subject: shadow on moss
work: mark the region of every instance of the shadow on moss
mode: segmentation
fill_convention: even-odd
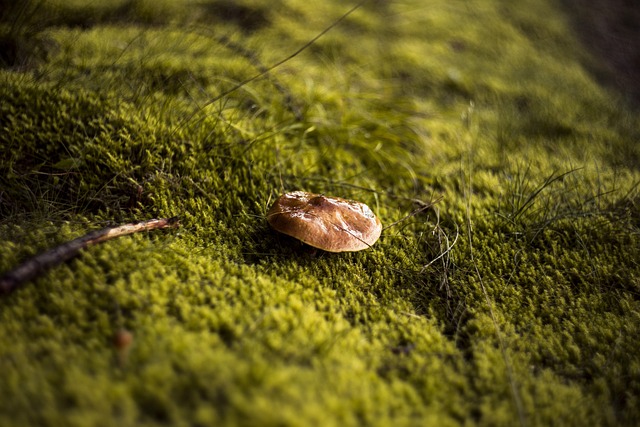
[[[596,58],[587,65],[594,75],[607,86],[613,87],[620,92],[623,97],[631,101],[636,107],[640,107],[640,10],[634,2],[622,0],[602,0],[596,1],[574,0],[564,0],[560,2],[564,7],[568,17],[572,22],[574,28],[584,45]]]
[[[175,3],[166,1],[154,2],[146,0],[130,0],[96,5],[92,3],[83,7],[60,4],[52,4],[39,0],[27,0],[23,2],[16,2],[9,0],[0,0],[0,36],[0,67],[24,70],[33,69],[46,60],[50,54],[55,51],[56,45],[52,40],[42,35],[45,30],[52,27],[63,27],[87,29],[104,24],[135,24],[141,26],[159,26],[168,24],[177,18],[189,22],[231,22],[238,26],[242,31],[250,33],[269,25],[270,21],[267,10],[234,2],[223,0],[196,3],[182,8]]]

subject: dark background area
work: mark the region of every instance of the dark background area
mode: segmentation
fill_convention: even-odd
[[[620,91],[622,95],[636,107],[640,107],[640,1],[636,0],[561,0],[564,8],[571,21],[576,32],[585,46],[593,56],[593,63],[588,64],[590,70],[594,73],[601,83]]]

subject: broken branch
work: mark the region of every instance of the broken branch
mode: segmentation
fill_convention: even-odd
[[[76,256],[80,250],[99,243],[122,236],[144,231],[168,228],[174,228],[180,225],[177,217],[171,218],[155,219],[106,228],[94,231],[42,253],[26,261],[4,275],[0,279],[0,294],[8,294],[24,283],[28,282],[46,270],[62,263]]]

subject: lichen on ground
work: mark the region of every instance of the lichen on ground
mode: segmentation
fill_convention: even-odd
[[[546,0],[465,2],[456,0],[368,2],[298,55],[267,74],[218,99],[220,95],[293,53],[354,6],[340,1],[304,2],[137,0],[106,2],[29,1],[8,7],[0,22],[0,45],[12,47],[0,59],[0,273],[33,255],[99,227],[154,217],[181,217],[181,229],[128,236],[93,247],[0,300],[0,425],[266,425],[633,425],[640,416],[640,247],[639,242],[640,122],[637,111],[600,83],[589,66],[594,60],[574,35],[564,11]],[[316,253],[269,228],[264,216],[272,202],[283,192],[297,189],[363,201],[388,225],[442,196],[435,206],[387,229],[371,250],[338,254]],[[113,335],[125,328],[134,338],[125,356],[113,345]]]

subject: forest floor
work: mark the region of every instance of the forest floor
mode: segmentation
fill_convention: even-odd
[[[536,0],[508,1],[419,0],[371,1],[348,13],[357,3],[239,0],[0,1],[0,275],[38,254],[97,229],[154,218],[179,218],[181,227],[133,234],[94,245],[0,298],[0,425],[86,426],[233,425],[289,426],[636,425],[640,415],[640,142],[637,12],[613,1],[617,15],[596,2]],[[324,253],[270,229],[265,213],[281,193],[301,190],[365,202],[386,226],[378,243],[361,252]]]

